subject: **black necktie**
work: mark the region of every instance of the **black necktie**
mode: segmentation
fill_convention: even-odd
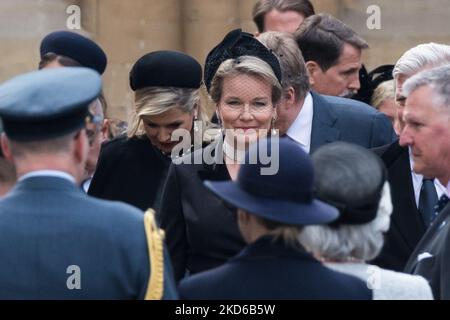
[[[426,228],[428,228],[435,215],[434,214],[435,210],[434,208],[438,201],[438,198],[433,179],[425,179],[424,177],[420,193],[419,202],[419,211],[421,215]]]

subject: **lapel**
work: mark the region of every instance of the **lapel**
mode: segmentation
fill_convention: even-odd
[[[334,111],[329,103],[320,95],[311,91],[311,93],[313,100],[313,119],[311,137],[311,142],[310,153],[313,153],[316,149],[325,144],[330,142],[337,141],[340,135],[340,130],[336,127],[337,117]]]
[[[417,208],[415,200],[414,191],[411,174],[410,163],[408,149],[400,146],[397,140],[389,147],[382,157],[388,169],[389,180],[391,184],[391,190],[394,206],[394,211],[391,219],[412,251],[425,233],[425,227]]]
[[[433,241],[433,240],[441,230],[445,230],[445,228],[441,228],[441,226],[450,216],[450,203],[448,203],[436,218],[429,228],[427,230],[425,234],[417,245],[410,257],[405,268],[405,272],[409,273],[413,273],[418,263],[417,258],[422,253],[429,251],[430,245]]]

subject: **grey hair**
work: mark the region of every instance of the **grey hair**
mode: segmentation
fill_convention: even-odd
[[[386,181],[382,191],[382,195],[377,213],[376,218],[368,223],[359,225],[347,225],[343,224],[336,228],[328,226],[306,226],[299,236],[299,241],[309,252],[322,259],[335,262],[342,262],[347,261],[351,258],[366,261],[371,260],[379,254],[384,244],[384,234],[389,228],[390,222],[390,218],[393,208],[391,199],[389,183]]]
[[[408,79],[404,84],[403,89],[403,93],[405,97],[408,97],[409,95],[420,87],[426,86],[430,87],[433,92],[431,98],[433,102],[435,107],[444,107],[450,109],[450,64],[446,64],[448,65],[438,67],[430,70],[423,71]]]
[[[371,259],[378,254],[383,244],[383,232],[388,230],[390,220],[385,218],[392,212],[389,184],[385,183],[384,165],[374,153],[360,146],[344,142],[334,142],[321,147],[312,156],[315,175],[315,190],[317,198],[333,203],[359,207],[369,204],[370,199],[378,200],[382,199],[375,218],[371,221],[363,224],[346,225],[346,219],[334,226],[307,227],[299,237],[306,249],[323,258],[338,261],[346,260],[350,257],[365,260]]]
[[[429,43],[425,44],[421,44],[406,51],[397,62],[393,70],[393,75],[396,80],[400,76],[411,76],[417,73],[427,67],[432,68],[443,64],[450,63],[450,46],[436,43]]]

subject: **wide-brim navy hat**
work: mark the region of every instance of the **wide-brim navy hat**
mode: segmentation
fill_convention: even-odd
[[[76,61],[85,67],[90,68],[96,71],[100,74],[103,74],[107,65],[107,56],[100,46],[93,41],[83,36],[73,32],[63,31],[59,31],[48,34],[42,41],[40,47],[41,60],[45,54],[52,53],[70,58]]]
[[[226,202],[257,216],[273,221],[290,225],[304,225],[327,224],[337,219],[339,214],[337,209],[323,202],[313,198],[313,167],[309,156],[294,142],[287,138],[271,138],[252,145],[246,155],[245,163],[241,165],[236,181],[205,181],[205,186]],[[270,166],[261,161],[259,153],[260,145],[267,143],[268,154],[272,161],[278,161],[278,171],[272,175],[263,175],[261,169]],[[258,154],[256,163],[250,161],[252,155]],[[278,149],[273,144],[279,143]]]
[[[172,87],[194,89],[200,88],[202,81],[202,66],[192,57],[183,53],[175,51],[162,50],[149,53],[142,57],[135,63],[130,72],[130,86],[133,91],[148,87]]]
[[[278,80],[281,84],[282,78],[282,74],[280,65],[277,57],[266,47],[260,42],[250,33],[244,32],[239,28],[228,33],[222,41],[214,48],[211,51],[206,58],[204,74],[204,79],[205,85],[208,91],[209,92],[213,78],[221,64],[228,59],[235,59],[242,56],[253,56],[259,58],[269,64]]]

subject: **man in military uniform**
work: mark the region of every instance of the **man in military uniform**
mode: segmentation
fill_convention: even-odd
[[[162,232],[155,226],[151,213],[144,214],[137,209],[125,204],[100,200],[88,197],[76,185],[82,178],[89,147],[85,127],[90,118],[88,110],[89,104],[97,98],[101,90],[101,78],[97,72],[84,68],[73,67],[37,71],[14,78],[0,86],[0,114],[4,127],[1,143],[5,157],[16,165],[18,182],[12,191],[0,201],[0,299],[142,299],[177,298],[168,260],[164,258]]]

